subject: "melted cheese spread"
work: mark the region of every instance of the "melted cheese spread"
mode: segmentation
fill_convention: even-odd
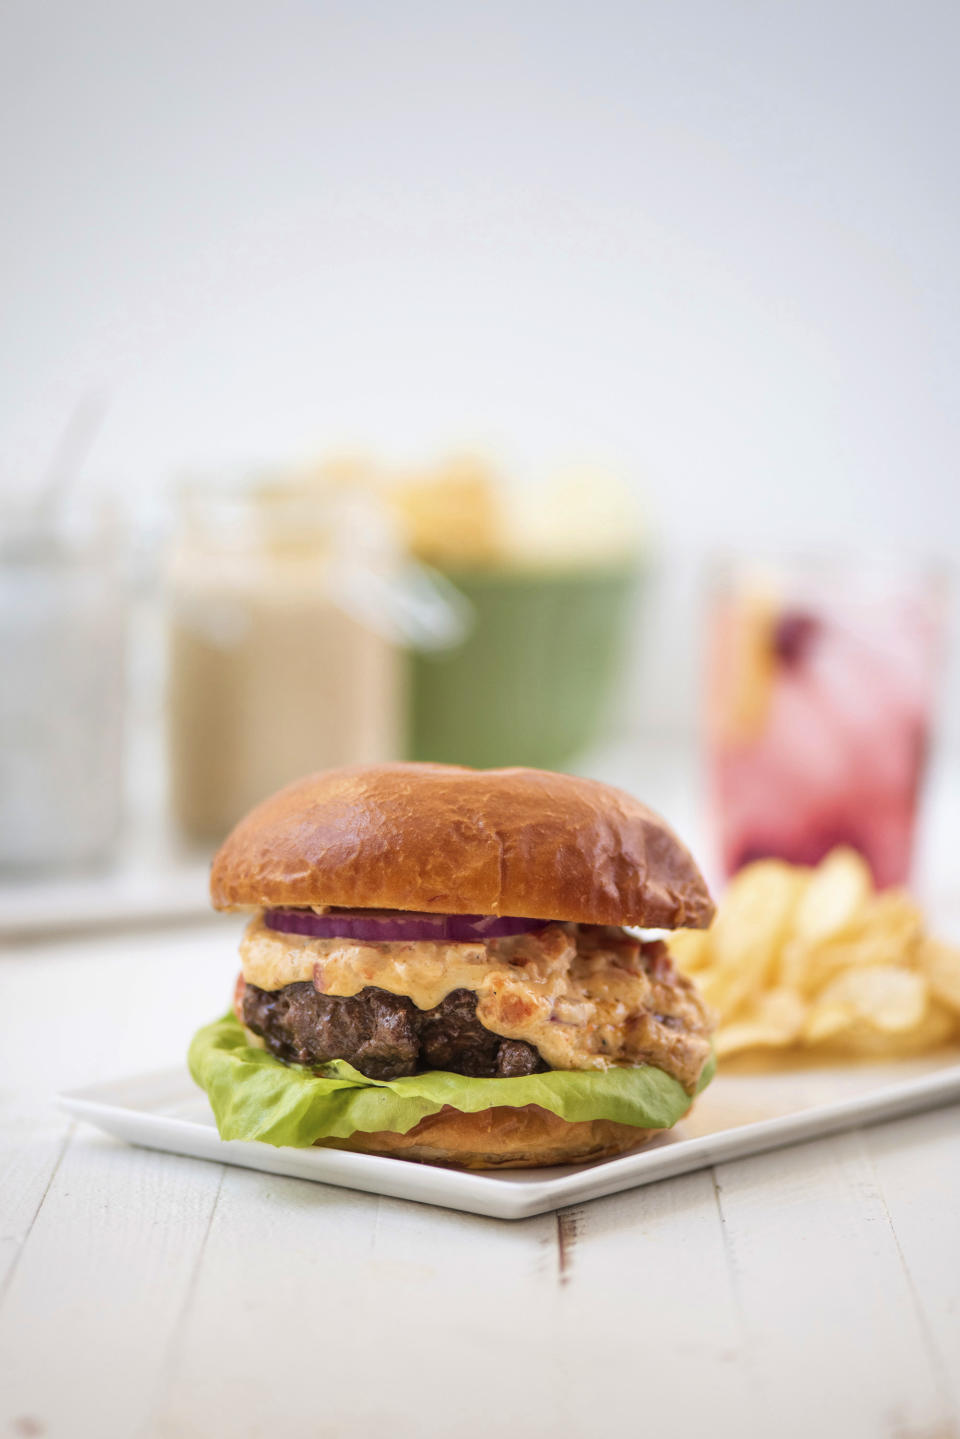
[[[410,997],[420,1009],[433,1009],[452,991],[463,987],[477,994],[477,1019],[493,1033],[533,1044],[550,1067],[560,1069],[605,1068],[614,1063],[656,1063],[692,1090],[709,1053],[710,1021],[694,988],[669,965],[646,966],[639,941],[620,930],[583,931],[573,924],[552,924],[538,933],[479,943],[422,941],[361,943],[280,933],[266,927],[260,915],[250,923],[240,946],[244,981],[268,991],[299,982],[312,982],[319,992],[333,996],[352,996],[369,986]]]

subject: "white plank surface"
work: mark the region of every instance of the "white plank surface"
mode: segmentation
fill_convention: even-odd
[[[0,1310],[0,1367],[6,1416],[38,1422],[48,1434],[135,1435],[152,1409],[166,1351],[186,1305],[223,1171],[217,1166],[198,1166],[185,1159],[142,1152],[131,1168],[128,1151],[112,1141],[92,1137],[67,1149],[29,1237]]]
[[[623,1433],[700,1434],[749,1434],[753,1400],[742,1322],[731,1283],[723,1233],[710,1172],[702,1172],[611,1197],[568,1212],[560,1225],[565,1247],[556,1341],[563,1354],[565,1431],[572,1434]]]
[[[9,1098],[0,1113],[0,1302],[10,1283],[23,1246],[35,1220],[66,1147],[68,1138],[74,1126],[62,1115],[51,1112],[38,1114],[32,1105],[19,1114]]]
[[[766,1416],[767,1432],[796,1435],[835,1433],[854,1439],[889,1434],[943,1433],[950,1420],[883,1197],[859,1133],[851,1133],[717,1168],[716,1183],[734,1290],[741,1311],[759,1414]]]
[[[232,1170],[226,1174],[192,1308],[184,1327],[160,1428],[162,1435],[207,1436],[225,1411],[241,1436],[299,1431],[307,1416],[316,1414],[316,1433],[441,1438],[455,1432],[481,1432],[471,1415],[509,1414],[517,1432],[556,1433],[562,1417],[554,1394],[557,1363],[535,1333],[532,1350],[516,1339],[548,1309],[556,1290],[555,1253],[556,1220],[551,1216],[508,1227],[490,1220]],[[530,1373],[530,1357],[547,1372]]]
[[[960,1415],[960,1106],[867,1130],[863,1136],[865,1151],[870,1158],[914,1304],[928,1346],[944,1408]]]
[[[9,1282],[0,1299],[0,1435],[73,1439],[181,1439],[208,1435],[413,1436],[591,1436],[607,1430],[678,1435],[942,1439],[957,1435],[960,1400],[960,1106],[746,1160],[514,1225],[125,1147],[80,1126],[71,1136],[50,1102],[58,1089],[177,1062],[194,1027],[224,1006],[235,970],[235,924],[18,946],[0,953],[0,1040],[2,1257]],[[33,1026],[42,993],[42,1031]]]

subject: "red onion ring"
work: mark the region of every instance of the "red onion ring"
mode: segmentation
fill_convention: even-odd
[[[264,924],[274,931],[320,938],[340,938],[368,942],[428,941],[472,943],[536,932],[550,923],[544,919],[459,914],[435,914],[407,911],[353,911],[318,914],[310,910],[285,908],[265,910]]]

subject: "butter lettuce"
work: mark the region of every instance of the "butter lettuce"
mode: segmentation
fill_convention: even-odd
[[[343,1060],[330,1063],[317,1070],[285,1065],[263,1050],[250,1045],[232,1012],[198,1031],[189,1047],[188,1062],[193,1079],[208,1095],[222,1139],[257,1140],[278,1146],[306,1147],[322,1138],[345,1138],[357,1131],[406,1133],[425,1117],[448,1105],[467,1113],[498,1106],[538,1105],[570,1121],[603,1118],[644,1128],[670,1128],[684,1113],[692,1100],[677,1080],[653,1066],[584,1071],[555,1071],[514,1078],[478,1079],[438,1070],[387,1081],[368,1079]],[[698,1093],[712,1078],[715,1066],[712,1057],[701,1078]]]

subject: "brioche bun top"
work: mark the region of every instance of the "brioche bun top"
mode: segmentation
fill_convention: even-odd
[[[217,910],[325,906],[513,916],[656,928],[707,927],[715,909],[692,855],[662,819],[623,791],[596,781],[531,769],[479,770],[420,762],[329,769],[297,780],[257,806],[233,829],[212,862],[211,899]]]

